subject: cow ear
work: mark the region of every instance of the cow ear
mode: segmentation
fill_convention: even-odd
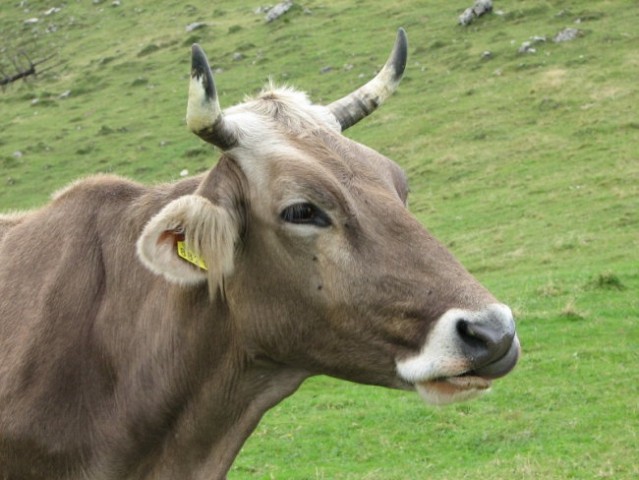
[[[234,264],[234,253],[239,231],[237,220],[225,209],[198,195],[185,195],[169,203],[148,222],[137,242],[137,253],[143,264],[153,272],[164,277],[171,282],[184,285],[193,285],[208,280],[211,291],[215,291],[222,283],[224,277],[232,273]]]

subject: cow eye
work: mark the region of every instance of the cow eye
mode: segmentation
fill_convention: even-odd
[[[283,209],[280,216],[285,222],[297,224],[313,225],[319,227],[329,227],[332,223],[328,215],[323,211],[311,203],[305,202],[301,202],[289,206]]]

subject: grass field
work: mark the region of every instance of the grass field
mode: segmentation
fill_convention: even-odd
[[[27,82],[13,83],[0,92],[0,210],[27,209],[44,203],[52,192],[75,178],[96,172],[113,172],[147,182],[175,180],[184,168],[194,173],[210,168],[217,156],[184,127],[190,44],[197,40],[212,61],[223,106],[229,106],[259,89],[269,78],[305,89],[317,103],[332,101],[369,79],[385,60],[399,25],[409,32],[410,52],[405,78],[397,93],[375,114],[348,131],[347,135],[392,157],[407,170],[412,185],[410,208],[494,294],[514,308],[524,352],[519,367],[479,401],[443,408],[425,407],[415,395],[320,378],[309,380],[298,393],[268,413],[235,462],[230,479],[336,479],[363,480],[446,479],[639,479],[639,61],[638,6],[631,1],[495,1],[495,12],[464,28],[456,24],[457,17],[472,1],[299,1],[283,18],[268,25],[254,10],[262,3],[229,0],[180,2],[173,0],[105,2],[4,1],[0,11],[0,70],[13,74],[11,58],[23,49],[35,60],[55,52],[52,69]],[[571,42],[555,43],[552,36],[567,27],[579,28],[581,35]],[[521,44],[534,36],[546,36],[533,53],[517,53]],[[202,21],[208,25],[188,33],[185,26]],[[44,16],[53,5],[61,10]]]

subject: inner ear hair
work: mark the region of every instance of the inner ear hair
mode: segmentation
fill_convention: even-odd
[[[238,226],[234,215],[225,208],[214,204],[200,195],[192,195],[193,199],[188,212],[188,218],[181,226],[183,230],[174,236],[183,241],[188,251],[189,261],[197,268],[200,263],[206,266],[207,275],[211,294],[214,295],[218,289],[223,293],[223,285],[224,277],[232,273],[234,266],[235,245],[238,237]]]
[[[184,284],[194,284],[207,280],[212,294],[222,289],[224,276],[228,275],[233,271],[235,246],[238,236],[238,226],[234,216],[225,208],[215,205],[201,195],[185,195],[174,200],[168,204],[150,220],[144,229],[138,243],[138,254],[143,263],[153,272],[162,275],[173,283]],[[177,245],[182,240],[188,252],[184,256],[179,256]],[[201,268],[199,259],[207,269]]]

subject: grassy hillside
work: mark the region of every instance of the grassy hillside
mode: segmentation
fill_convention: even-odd
[[[12,74],[11,56],[24,49],[34,60],[55,53],[58,66],[29,81],[14,83],[0,93],[0,210],[32,208],[45,202],[51,193],[75,178],[96,172],[112,172],[149,182],[174,180],[184,168],[194,173],[211,167],[217,156],[184,127],[190,44],[201,42],[213,64],[223,106],[229,106],[259,89],[269,78],[306,90],[317,103],[332,101],[369,79],[386,59],[398,26],[407,28],[411,50],[405,78],[396,95],[376,113],[347,132],[349,136],[392,157],[408,171],[412,187],[410,208],[486,286],[516,310],[524,353],[520,366],[480,401],[441,409],[424,407],[415,395],[318,378],[308,382],[297,394],[269,413],[238,459],[229,479],[396,479],[637,478],[636,454],[639,443],[639,86],[639,11],[633,1],[494,1],[496,12],[462,28],[455,19],[472,1],[303,1],[278,21],[268,24],[255,11],[261,2],[148,0],[112,2],[69,1],[57,5],[43,1],[4,1],[0,13],[0,70]],[[578,28],[581,36],[570,42],[553,43],[552,36],[567,27]],[[519,46],[534,36],[546,36],[533,53],[518,53]],[[188,33],[185,26],[200,21],[207,25]],[[55,5],[61,10],[44,16]]]

